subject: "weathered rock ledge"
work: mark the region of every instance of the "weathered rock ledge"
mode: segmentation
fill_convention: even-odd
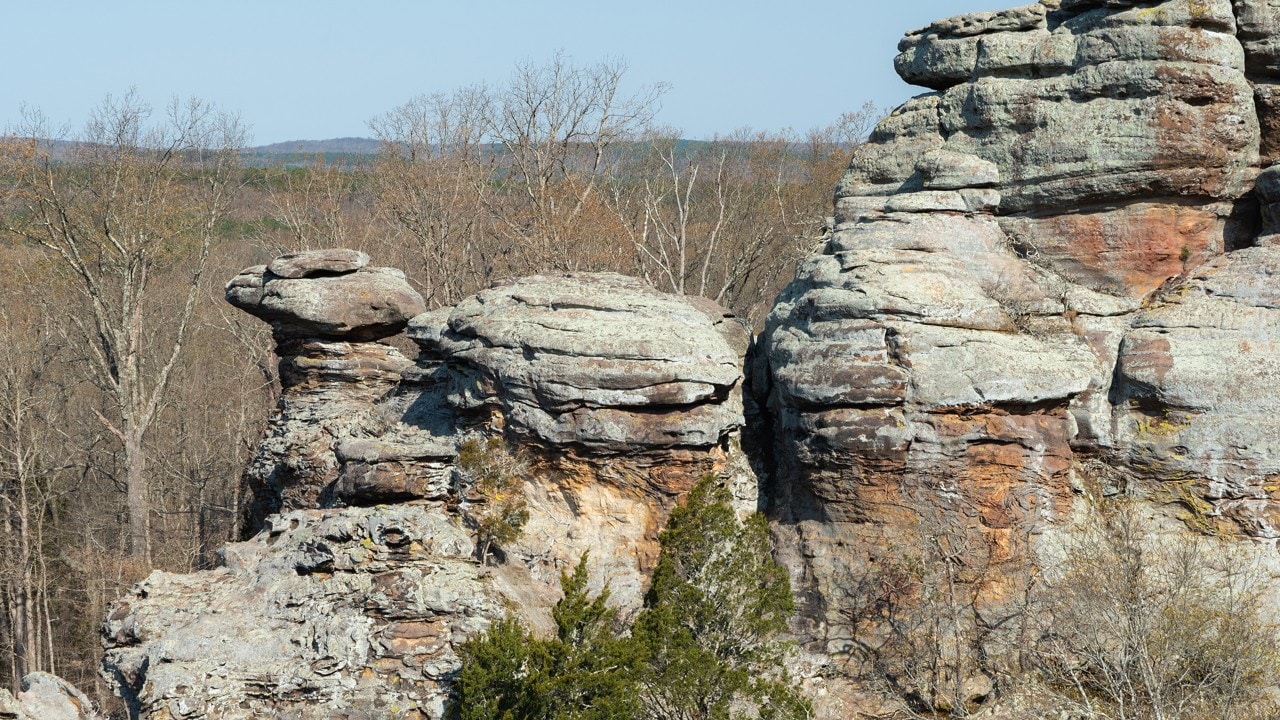
[[[983,645],[959,683],[971,701],[999,696],[998,672],[1011,643],[1003,623],[1034,577],[1060,559],[1062,543],[1096,498],[1133,497],[1167,528],[1237,539],[1270,568],[1280,528],[1279,366],[1280,328],[1280,170],[1269,165],[1280,147],[1280,12],[1269,0],[1048,0],[1033,5],[942,20],[905,37],[896,65],[903,78],[929,89],[880,123],[837,187],[835,233],[800,269],[756,338],[706,301],[669,296],[617,275],[546,275],[503,283],[454,306],[426,312],[402,276],[351,250],[301,254],[245,271],[228,285],[228,300],[273,324],[285,394],[250,474],[262,533],[227,549],[224,568],[190,576],[152,575],[109,618],[107,667],[144,718],[234,718],[281,712],[312,719],[367,710],[379,717],[439,717],[457,642],[512,607],[537,626],[553,600],[556,573],[586,550],[623,604],[637,602],[655,558],[657,532],[682,492],[707,472],[734,486],[744,508],[765,507],[802,603],[795,630],[805,649],[795,676],[817,691],[820,717],[842,717],[866,708],[854,656],[853,593],[879,566],[963,548],[948,589],[965,597],[967,630],[982,629]],[[473,533],[461,522],[457,451],[466,439],[493,437],[526,460],[530,522],[497,567],[479,563]],[[412,361],[381,340],[405,327],[420,350]]]
[[[153,574],[114,609],[106,624],[108,673],[138,716],[152,719],[281,717],[439,718],[457,663],[455,645],[516,607],[527,623],[545,625],[558,591],[558,573],[590,551],[597,589],[608,582],[615,601],[636,607],[657,557],[657,534],[678,498],[705,474],[718,473],[754,510],[757,482],[737,442],[743,423],[741,358],[751,335],[714,303],[659,293],[641,281],[612,274],[540,276],[503,283],[453,307],[421,313],[421,302],[396,271],[368,267],[364,254],[338,250],[297,254],[243,272],[227,285],[227,300],[273,324],[283,387],[278,413],[248,473],[261,530],[253,539],[224,548],[221,568],[192,575]],[[459,448],[468,440],[496,437],[526,465],[522,488],[530,511],[521,539],[497,549],[505,561],[492,566],[482,558],[466,508],[474,500],[460,483]],[[421,351],[412,362],[380,339],[405,327]]]

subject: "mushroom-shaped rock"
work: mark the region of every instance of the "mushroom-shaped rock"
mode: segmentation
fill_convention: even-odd
[[[318,250],[282,256],[268,265],[247,268],[226,285],[226,298],[231,304],[272,324],[278,338],[317,337],[364,341],[391,336],[403,330],[409,319],[425,310],[423,299],[408,283],[400,270],[368,266],[368,255],[352,250]]]
[[[747,332],[715,304],[662,293],[640,280],[614,274],[567,274],[534,276],[500,284],[458,304],[449,313],[430,312],[412,320],[409,333],[428,356],[442,358],[449,369],[453,389],[450,402],[462,409],[497,404],[512,428],[541,442],[609,452],[715,445],[742,423],[739,390],[741,349],[745,347]]]
[[[402,371],[412,364],[393,347],[375,341],[402,331],[410,318],[426,308],[399,270],[369,266],[368,255],[354,250],[332,249],[284,255],[265,265],[247,268],[225,286],[229,303],[272,324],[277,341],[282,391],[279,410],[247,474],[255,495],[251,514],[256,524],[263,522],[268,514],[285,509],[322,507],[338,501],[354,503],[439,495],[444,463],[409,453],[393,462],[346,461],[335,449],[344,439],[366,435],[379,423],[373,416],[376,403],[399,385]]]

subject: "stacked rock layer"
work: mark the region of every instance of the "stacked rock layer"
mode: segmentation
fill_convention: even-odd
[[[590,551],[595,590],[608,584],[614,601],[635,608],[656,561],[659,531],[678,498],[705,474],[718,474],[754,510],[757,482],[737,443],[743,420],[741,359],[751,334],[722,308],[703,300],[664,295],[641,281],[610,274],[539,276],[501,284],[453,307],[428,312],[397,270],[370,267],[363,252],[332,250],[301,253],[245,270],[226,286],[229,302],[273,324],[283,389],[278,412],[248,472],[259,534],[224,549],[221,568],[192,575],[153,574],[114,609],[105,626],[107,671],[138,717],[156,719],[294,717],[442,718],[459,642],[517,607],[525,623],[546,630],[560,574]],[[470,512],[477,502],[460,449],[473,440],[487,453],[507,453],[530,512],[519,539],[493,549],[477,535]],[[406,328],[420,350],[414,363],[383,339]]]
[[[1030,573],[1049,561],[1044,547],[1073,520],[1089,490],[1143,496],[1194,531],[1270,541],[1277,537],[1276,347],[1275,169],[1263,170],[1278,145],[1273,66],[1280,14],[1263,0],[1052,0],[1009,10],[950,18],[905,36],[895,65],[904,80],[930,89],[886,117],[855,156],[836,193],[836,229],[821,253],[805,262],[771,314],[748,363],[756,400],[775,442],[771,505],[782,548],[806,594],[803,635],[813,650],[837,659],[853,656],[850,590],[896,556],[965,551],[960,581],[981,625],[997,627]],[[975,698],[991,689],[987,678],[971,678]]]
[[[802,604],[795,630],[807,652],[795,675],[819,693],[819,715],[840,718],[861,709],[851,660],[871,627],[854,627],[858,588],[893,563],[941,560],[949,588],[973,613],[965,620],[994,639],[953,683],[972,700],[990,693],[1005,620],[1093,496],[1132,495],[1186,530],[1267,542],[1280,538],[1280,384],[1275,383],[1280,332],[1280,168],[1267,167],[1280,151],[1280,11],[1271,0],[1047,0],[1030,6],[939,21],[904,38],[896,64],[903,79],[929,89],[880,123],[837,187],[834,231],[820,253],[806,259],[755,339],[721,309],[704,301],[669,296],[617,275],[539,276],[500,284],[453,307],[427,311],[399,272],[375,268],[353,250],[306,253],[247,270],[228,285],[228,300],[274,326],[284,388],[280,410],[250,472],[263,533],[227,550],[225,568],[194,576],[153,575],[109,618],[107,666],[142,718],[245,718],[278,711],[315,719],[375,707],[377,717],[439,717],[458,641],[514,607],[535,627],[545,627],[558,572],[587,551],[620,603],[637,603],[656,555],[658,531],[680,494],[707,472],[732,484],[745,509],[766,508]],[[501,437],[526,466],[527,527],[492,567],[478,559],[475,533],[460,523],[459,447],[469,439]],[[383,340],[407,327],[419,355],[412,361]]]

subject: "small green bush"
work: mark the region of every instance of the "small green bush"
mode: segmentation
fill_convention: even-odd
[[[561,574],[564,598],[552,609],[558,632],[554,638],[537,639],[510,617],[497,623],[483,635],[465,643],[460,649],[463,665],[454,686],[454,701],[447,716],[453,720],[611,720],[637,717],[637,701],[632,685],[639,659],[634,646],[615,632],[616,611],[607,606],[608,590],[593,599],[587,595],[587,558],[586,554],[571,574]]]

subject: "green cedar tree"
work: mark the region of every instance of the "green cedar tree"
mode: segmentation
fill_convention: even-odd
[[[572,573],[560,575],[564,596],[552,610],[558,633],[550,639],[537,639],[510,617],[495,624],[483,635],[464,643],[459,652],[464,662],[454,687],[454,701],[449,716],[453,720],[628,720],[639,717],[634,681],[640,659],[632,642],[616,633],[616,610],[607,606],[608,588],[593,599],[587,594],[588,559],[585,553]]]

